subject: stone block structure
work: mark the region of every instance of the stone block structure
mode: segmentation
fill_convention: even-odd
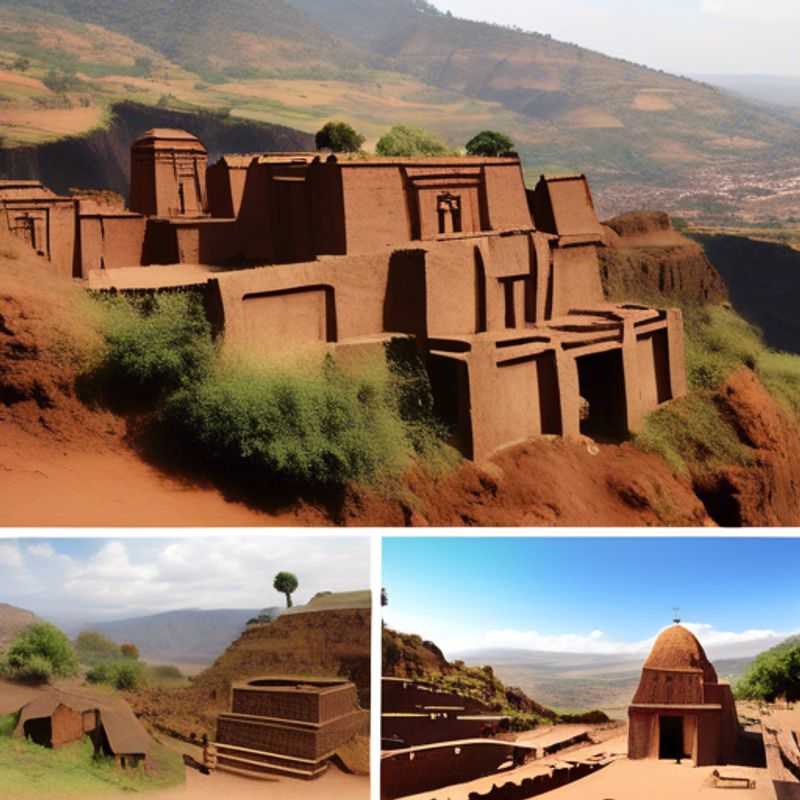
[[[275,676],[255,679],[233,685],[231,692],[231,711],[218,716],[215,747],[217,768],[257,777],[274,773],[307,779],[316,778],[324,772],[336,750],[358,733],[368,729],[368,713],[359,708],[355,684],[348,681],[330,678],[305,678],[297,676]]]
[[[81,212],[70,199],[41,198],[52,206],[72,203],[74,239],[51,245],[52,259],[95,288],[146,289],[203,285],[212,322],[228,348],[243,348],[266,357],[312,347],[348,358],[362,352],[377,352],[394,337],[412,338],[430,374],[437,411],[452,430],[453,442],[467,458],[485,460],[501,449],[540,435],[618,439],[638,430],[648,412],[686,392],[681,311],[605,302],[597,254],[605,242],[585,176],[542,178],[534,189],[526,189],[518,157],[387,158],[291,153],[223,157],[207,169],[206,148],[188,132],[158,129],[146,132],[133,146],[130,212]],[[30,239],[25,223],[16,221],[15,230]],[[29,187],[28,202],[43,188]],[[149,270],[116,269],[146,265]]]
[[[639,686],[629,709],[629,759],[690,759],[696,766],[723,765],[734,759],[739,729],[734,699],[729,685],[718,681],[717,674],[696,637],[684,627],[676,624],[661,633],[644,665]]]
[[[382,682],[382,749],[387,750],[401,749],[440,742],[450,742],[460,740],[490,738],[509,729],[509,718],[505,715],[495,713],[476,700],[448,692],[437,691],[433,686],[421,682],[398,678],[383,677]]]
[[[37,181],[0,180],[0,226],[24,241],[36,252],[52,263],[55,271],[70,278],[74,273],[77,243],[76,223],[78,204],[77,200],[57,195]]]

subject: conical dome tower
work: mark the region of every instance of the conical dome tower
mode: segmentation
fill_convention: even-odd
[[[629,758],[692,759],[697,766],[728,763],[735,751],[738,727],[734,700],[729,685],[719,683],[717,674],[696,636],[683,626],[677,624],[660,632],[644,665],[639,685],[629,712]]]

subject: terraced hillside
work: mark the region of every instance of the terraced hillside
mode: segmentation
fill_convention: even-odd
[[[800,120],[790,109],[769,108],[703,83],[679,78],[534,33],[455,18],[420,0],[234,0],[223,9],[211,2],[140,0],[123,4],[109,0],[0,0],[0,134],[9,146],[80,133],[107,124],[109,105],[125,98],[163,108],[216,111],[234,117],[278,123],[312,133],[329,117],[346,117],[365,133],[369,148],[388,127],[399,122],[432,128],[458,148],[475,132],[489,126],[506,130],[514,138],[532,177],[539,172],[584,171],[591,175],[604,214],[646,205],[698,216],[736,216],[754,191],[763,204],[746,206],[747,216],[777,214],[787,196],[800,194],[800,158],[796,151]],[[769,202],[771,195],[782,198],[780,206]]]

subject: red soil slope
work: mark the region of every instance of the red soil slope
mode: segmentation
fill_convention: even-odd
[[[0,525],[121,526],[367,525],[692,526],[710,524],[710,516],[724,524],[796,524],[799,520],[792,496],[800,476],[798,431],[751,374],[732,381],[721,401],[736,420],[744,442],[756,449],[755,465],[745,468],[731,468],[706,478],[701,485],[675,475],[659,457],[641,452],[631,444],[605,445],[544,439],[508,450],[484,468],[468,463],[441,479],[419,470],[405,477],[402,494],[414,501],[390,500],[364,487],[349,487],[343,495],[312,502],[280,497],[246,498],[200,477],[172,474],[143,460],[125,420],[102,409],[90,409],[76,396],[76,377],[99,343],[91,309],[82,290],[71,281],[55,277],[47,264],[14,241],[0,242]],[[693,249],[680,246],[697,268],[697,281],[682,284],[685,292],[717,296],[716,279]],[[656,256],[667,247],[626,249]],[[637,237],[650,235],[634,225]]]

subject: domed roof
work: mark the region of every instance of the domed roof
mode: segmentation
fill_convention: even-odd
[[[702,646],[696,637],[687,629],[679,625],[675,625],[664,630],[657,638],[649,656],[644,665],[644,669],[652,669],[680,671],[690,669],[699,669],[703,671],[705,683],[717,683],[718,679],[714,668],[708,659]]]

